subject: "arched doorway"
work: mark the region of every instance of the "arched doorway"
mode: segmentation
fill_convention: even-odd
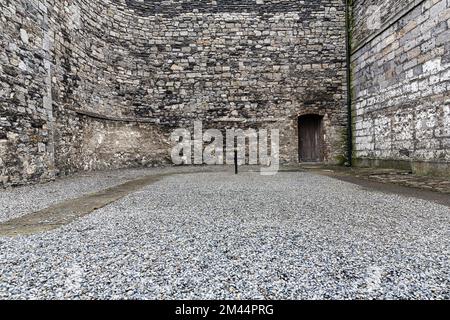
[[[319,162],[323,161],[323,126],[322,124],[323,116],[312,114],[308,115],[298,117],[298,129],[299,151],[299,162]]]

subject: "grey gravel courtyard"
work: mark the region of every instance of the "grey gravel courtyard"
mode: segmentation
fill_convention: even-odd
[[[13,238],[0,237],[0,299],[20,298],[57,299],[63,298],[100,299],[324,299],[372,298],[393,299],[429,298],[450,299],[450,209],[445,206],[419,199],[367,190],[359,186],[324,176],[301,172],[284,172],[266,178],[254,172],[244,172],[237,176],[228,171],[181,174],[169,176],[56,230],[38,234]],[[52,199],[52,191],[64,199],[64,194],[73,194],[78,185],[71,178],[46,185],[0,191],[1,220],[14,216],[14,193],[21,197],[20,214],[31,213],[43,187]],[[82,192],[98,190],[96,175],[83,180]],[[136,173],[117,171],[118,176],[134,178]],[[112,178],[116,184],[122,179]],[[102,186],[110,185],[102,180]]]

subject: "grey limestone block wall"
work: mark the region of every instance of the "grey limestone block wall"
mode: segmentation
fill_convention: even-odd
[[[49,85],[50,80],[49,73],[49,53],[48,42],[44,34],[49,30],[47,8],[43,1],[5,0],[0,0],[0,185],[19,184],[25,181],[35,181],[52,179],[55,171],[53,153],[53,132],[52,123],[53,119]]]
[[[433,0],[417,1],[354,1],[354,13],[355,30],[353,30],[354,50],[352,57],[353,81],[352,85],[354,134],[354,155],[356,164],[365,165],[385,165],[409,168],[418,173],[429,174],[450,174],[450,0]],[[358,26],[365,21],[364,6],[378,4],[382,6],[383,22],[381,28],[370,30]]]
[[[55,132],[55,140],[59,142],[55,146],[55,165],[62,175],[68,175],[78,171],[106,170],[113,169],[146,167],[164,164],[170,164],[170,156],[171,146],[167,138],[170,134],[165,128],[153,123],[129,121],[119,118],[98,117],[98,115],[87,113],[77,113],[70,110],[63,110],[55,113],[59,120],[56,125]]]
[[[396,20],[397,15],[409,9],[417,3],[417,0],[351,0],[352,6],[352,14],[353,18],[352,25],[352,45],[354,49],[361,45],[365,44],[367,38],[377,33],[384,24],[384,26]]]
[[[101,15],[111,14],[113,23],[103,36],[113,71],[108,85],[116,96],[102,97],[103,102],[114,98],[115,111],[118,116],[155,119],[164,127],[191,126],[194,120],[203,120],[205,128],[225,129],[232,127],[247,127],[276,126],[282,131],[281,156],[284,162],[294,162],[298,160],[297,117],[305,113],[319,113],[324,116],[326,129],[325,150],[327,162],[335,162],[342,158],[345,127],[345,21],[343,1],[330,0],[297,2],[285,0],[270,1],[123,1],[113,0],[114,9]]]
[[[191,1],[187,0],[152,1],[142,0],[0,0],[0,72],[0,179],[3,186],[50,180],[57,175],[76,171],[133,166],[167,162],[168,135],[175,127],[191,127],[194,120],[203,120],[204,128],[259,127],[275,127],[281,129],[281,157],[283,162],[297,162],[298,156],[297,117],[302,114],[315,113],[324,116],[325,161],[334,163],[342,160],[344,152],[346,119],[345,102],[345,6],[342,0],[244,0]],[[109,134],[103,140],[91,138],[102,129]],[[142,137],[156,143],[143,143]],[[102,141],[102,146],[90,141]]]
[[[192,126],[194,120],[202,120],[205,128],[277,128],[281,130],[281,161],[298,162],[298,117],[305,114],[322,114],[325,162],[336,163],[344,160],[346,135],[345,30],[344,0],[205,0],[199,1],[183,0],[150,1],[144,0],[0,0],[0,155],[0,184],[4,186],[52,180],[56,175],[80,171],[167,163],[170,149],[168,138],[174,128]],[[352,5],[352,77],[354,156],[356,164],[400,164],[422,173],[448,173],[450,133],[449,70],[450,55],[449,34],[450,0],[353,0]],[[107,135],[98,138],[103,130]]]

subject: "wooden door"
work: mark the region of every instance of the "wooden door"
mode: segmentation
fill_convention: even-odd
[[[298,123],[299,141],[299,158],[300,162],[318,162],[322,161],[321,138],[321,117],[317,116],[308,116],[299,117]]]

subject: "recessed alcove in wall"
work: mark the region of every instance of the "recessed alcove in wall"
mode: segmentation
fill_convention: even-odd
[[[324,131],[323,122],[323,116],[315,114],[308,114],[298,117],[298,123],[299,159],[300,162],[322,162],[324,159],[324,154],[323,129]]]

